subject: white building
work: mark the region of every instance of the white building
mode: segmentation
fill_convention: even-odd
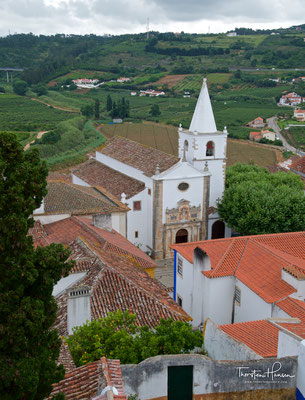
[[[73,183],[88,186],[94,186],[99,185],[117,197],[131,209],[127,215],[127,238],[143,250],[150,253],[155,259],[172,258],[171,244],[187,242],[214,237],[223,237],[227,232],[223,223],[219,221],[216,210],[217,202],[222,196],[224,189],[226,158],[227,130],[221,131],[217,130],[205,78],[203,84],[189,129],[184,129],[180,126],[178,130],[179,140],[178,158],[121,137],[113,137],[107,144],[96,151],[95,160],[91,160],[73,171]]]
[[[202,241],[195,243],[176,244],[172,246],[175,251],[174,297],[183,308],[193,319],[193,325],[198,326],[204,323],[208,317],[218,325],[245,322],[270,318],[281,318],[298,317],[294,312],[293,302],[299,302],[303,304],[305,321],[305,257],[304,252],[305,232],[266,235],[248,236],[215,240]]]

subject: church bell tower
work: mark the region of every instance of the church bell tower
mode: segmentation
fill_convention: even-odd
[[[180,126],[178,130],[179,138],[179,146],[178,153],[181,160],[184,156],[188,162],[200,171],[209,170],[211,174],[210,189],[210,197],[209,206],[217,207],[217,199],[221,199],[224,191],[226,160],[227,134],[226,126],[223,131],[218,131],[216,125],[208,90],[206,77],[203,82],[189,129],[184,129]]]

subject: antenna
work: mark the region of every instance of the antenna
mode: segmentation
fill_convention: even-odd
[[[146,33],[147,31],[147,41],[149,38],[149,18],[147,18]]]

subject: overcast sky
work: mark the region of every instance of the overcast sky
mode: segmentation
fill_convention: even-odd
[[[233,29],[237,27],[266,28],[287,27],[293,25],[305,23],[305,0],[181,0],[0,0],[0,35],[5,36],[10,33],[26,33],[31,32],[37,34],[73,33],[78,34],[105,34],[137,33],[146,31],[147,18],[149,18],[149,30],[157,30],[161,32],[169,31],[178,32],[182,31],[195,33],[222,32]]]

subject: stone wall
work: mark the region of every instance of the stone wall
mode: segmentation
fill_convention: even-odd
[[[152,357],[136,365],[121,365],[124,389],[127,396],[137,394],[140,400],[167,400],[167,383],[168,367],[193,365],[193,399],[200,400],[223,399],[280,400],[289,400],[295,399],[297,366],[297,360],[294,356],[280,359],[268,359],[245,361],[215,361],[201,355],[173,355]],[[272,371],[276,371],[281,376],[276,376]],[[257,375],[260,370],[261,378]]]

